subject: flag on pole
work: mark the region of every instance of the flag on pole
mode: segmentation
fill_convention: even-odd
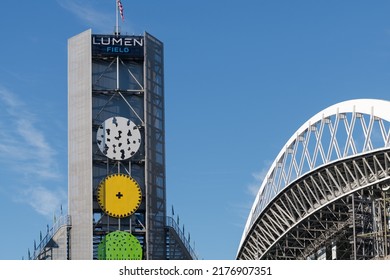
[[[117,0],[118,7],[122,21],[124,21],[123,4],[122,6],[121,0]]]

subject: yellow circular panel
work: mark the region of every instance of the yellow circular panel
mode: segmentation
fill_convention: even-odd
[[[141,202],[142,196],[141,190],[138,184],[134,179],[127,175],[121,174],[115,174],[107,177],[101,182],[98,188],[98,192],[97,196],[99,205],[104,212],[113,217],[120,218],[126,217],[132,215],[138,208]]]

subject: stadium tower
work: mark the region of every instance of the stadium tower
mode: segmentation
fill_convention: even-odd
[[[68,40],[68,215],[57,220],[53,226],[34,248],[32,257],[29,252],[29,259],[63,259],[80,260],[103,259],[140,259],[153,260],[176,259],[197,259],[195,254],[183,232],[173,218],[166,215],[165,141],[164,104],[164,80],[163,43],[148,33],[140,36],[121,35],[118,31],[110,35],[93,34],[90,29],[73,37]]]
[[[68,46],[69,58],[68,67],[69,175],[68,195],[69,199],[69,211],[72,221],[70,244],[70,259],[86,259],[99,258],[100,249],[108,233],[117,231],[128,233],[136,237],[146,259],[166,259],[166,240],[165,236],[166,210],[164,120],[164,95],[163,44],[147,33],[143,36],[95,35],[89,30],[70,39]]]
[[[147,33],[142,36],[103,35],[93,34],[88,30],[70,39],[68,43],[68,96],[69,156],[68,208],[72,223],[69,244],[69,259],[191,259],[196,258],[183,234],[172,219],[167,219],[166,206],[164,99],[164,80],[163,43]]]

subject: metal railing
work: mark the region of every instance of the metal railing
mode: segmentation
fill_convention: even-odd
[[[186,238],[184,233],[176,222],[172,217],[167,216],[166,222],[166,226],[172,228],[176,233],[187,250],[191,256],[193,260],[197,260],[198,258],[194,250],[191,246],[188,238]]]
[[[39,244],[37,245],[34,244],[34,250],[32,255],[29,253],[28,259],[33,260],[37,259],[40,254],[41,254],[55,234],[59,231],[59,229],[65,226],[70,227],[71,225],[71,220],[70,215],[63,215],[58,218],[54,224],[51,229],[48,230],[45,236],[41,239]]]

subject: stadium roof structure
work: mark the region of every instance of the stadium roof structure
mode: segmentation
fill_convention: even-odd
[[[389,244],[387,238],[389,206],[386,197],[387,187],[390,183],[390,101],[375,99],[357,99],[339,103],[329,107],[318,113],[305,122],[289,139],[278,154],[268,171],[258,191],[245,226],[237,254],[237,259],[311,259],[316,258],[349,259],[370,259],[387,256]]]

